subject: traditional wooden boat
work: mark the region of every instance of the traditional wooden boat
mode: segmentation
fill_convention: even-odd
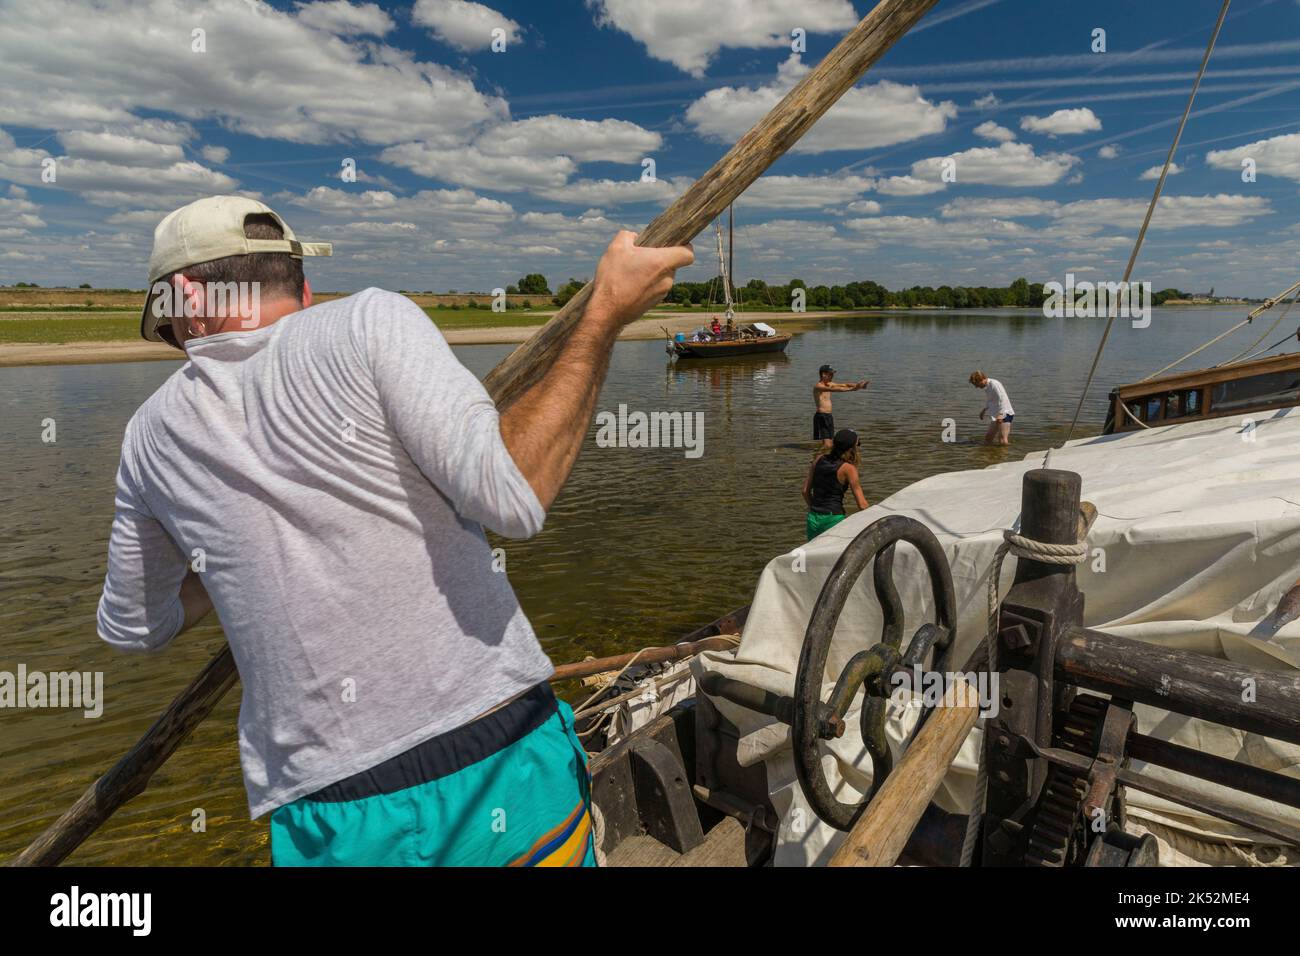
[[[762,353],[783,352],[793,336],[787,333],[764,334],[761,330],[751,331],[747,328],[728,336],[725,332],[721,338],[704,341],[678,340],[670,342],[670,348],[677,358],[705,359]]]
[[[604,717],[610,743],[591,760],[597,832],[605,864],[630,866],[893,865],[1127,866],[1257,862],[1300,864],[1300,778],[1291,769],[1300,739],[1300,631],[1283,629],[1300,615],[1300,505],[1279,502],[1274,491],[1300,483],[1300,391],[1271,398],[1256,440],[1243,441],[1237,423],[1209,413],[1157,419],[1149,426],[1075,441],[1019,462],[925,479],[767,566],[751,605],[715,621],[690,638],[733,633],[738,644],[622,678],[616,714],[589,710],[587,728]],[[1232,385],[1257,397],[1259,376],[1300,367],[1300,353],[1220,371],[1196,388]],[[976,727],[980,706],[928,699],[927,677],[947,675],[946,692],[988,676],[996,704]],[[979,599],[1000,574],[1007,548],[1019,559],[1013,581],[988,618]],[[1158,395],[1205,372],[1147,383]],[[953,532],[954,527],[991,525],[989,532]]]
[[[690,338],[680,335],[675,338],[665,329],[668,354],[675,358],[712,359],[751,354],[783,352],[793,336],[780,332],[763,322],[752,322],[730,331],[714,334],[705,329],[699,330]],[[734,254],[734,211],[728,207],[729,239],[725,255],[720,224],[714,223],[723,300],[724,318],[729,326],[734,325],[736,312],[732,283],[731,259]]]
[[[1193,420],[1232,416],[1253,421],[1262,412],[1294,406],[1300,398],[1300,353],[1289,353],[1224,366],[1180,373],[1122,386],[1111,391],[1105,433],[1123,432]]]

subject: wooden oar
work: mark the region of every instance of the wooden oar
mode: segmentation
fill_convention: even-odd
[[[979,715],[978,693],[974,685],[964,678],[959,678],[947,687],[943,701],[919,731],[829,863],[833,867],[888,867],[894,865]]]
[[[882,0],[832,51],[721,159],[638,236],[638,245],[658,247],[688,243],[796,142],[937,0]],[[217,654],[140,741],[115,767],[89,787],[79,800],[14,861],[14,865],[56,865],[128,799],[142,792],[154,772],[216,705],[238,676],[228,647]],[[580,319],[591,292],[589,283],[543,326],[490,373],[483,382],[502,410],[547,372]]]

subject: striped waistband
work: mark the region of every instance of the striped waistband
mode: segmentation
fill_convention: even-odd
[[[301,799],[320,802],[345,802],[396,792],[449,776],[502,750],[523,738],[542,725],[557,709],[557,702],[549,683],[543,682],[504,706],[455,729],[429,739],[373,767],[327,786]]]

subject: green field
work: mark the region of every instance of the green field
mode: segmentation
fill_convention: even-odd
[[[137,341],[139,336],[139,311],[45,310],[0,312],[0,344],[57,344],[100,341]],[[469,329],[541,325],[551,313],[531,310],[514,310],[498,313],[485,309],[455,308],[426,308],[426,312],[442,329]]]

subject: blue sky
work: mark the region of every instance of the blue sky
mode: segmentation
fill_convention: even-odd
[[[168,210],[206,194],[247,193],[270,203],[305,239],[334,242],[335,258],[309,264],[317,288],[491,289],[538,270],[555,283],[590,275],[603,245],[618,227],[640,228],[706,169],[874,4],[847,0],[552,0],[548,2],[431,0],[397,4],[53,0],[0,0],[0,282],[143,287],[152,228]],[[893,289],[918,284],[1005,284],[1015,278],[1119,280],[1162,162],[1220,6],[1219,0],[944,0],[737,203],[737,278],[837,283],[870,278]],[[1234,0],[1133,278],[1167,288],[1260,296],[1277,293],[1300,275],[1300,1]],[[711,237],[700,237],[692,279],[712,275]],[[645,158],[654,159],[656,182],[640,182]],[[1105,29],[1106,52],[1092,52],[1096,28]],[[806,33],[806,52],[791,51],[796,28]],[[359,171],[354,183],[340,177],[349,158]],[[493,28],[506,40],[503,53],[490,49]],[[1242,179],[1242,160],[1254,162],[1255,182]],[[957,180],[944,183],[940,173],[948,158]]]

